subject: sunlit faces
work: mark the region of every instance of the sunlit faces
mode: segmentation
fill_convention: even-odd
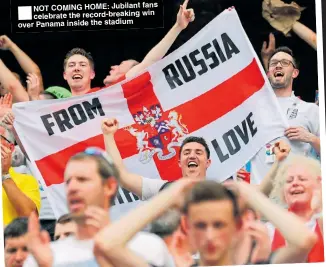
[[[115,179],[111,179],[103,180],[99,174],[98,169],[97,162],[90,158],[84,158],[86,159],[72,160],[67,164],[64,177],[66,186],[66,191],[69,210],[74,215],[82,215],[86,208],[91,205],[101,207],[105,209],[109,209],[109,200],[115,195],[117,188],[117,183]]]
[[[64,224],[58,223],[56,224],[55,229],[54,240],[58,240],[63,239],[69,236],[74,235],[75,235],[77,230],[77,226],[75,222],[73,221],[69,221],[71,222],[62,223]]]
[[[314,190],[321,186],[320,179],[313,175],[306,166],[297,164],[289,166],[285,183],[283,188],[284,192],[284,198],[289,207],[294,207],[298,205],[310,206],[311,200],[314,193]]]
[[[64,72],[64,79],[66,80],[70,87],[72,92],[79,93],[77,92],[83,91],[86,89],[90,89],[91,80],[95,77],[95,73],[88,59],[84,56],[78,54],[74,54],[76,55],[71,56],[67,61]]]
[[[230,200],[213,200],[211,201],[205,201],[190,205],[186,217],[186,223],[190,241],[192,245],[196,247],[200,255],[201,261],[203,263],[214,266],[219,263],[222,263],[228,260],[230,250],[235,241],[235,237],[238,231],[237,223],[234,217],[233,205]]]
[[[294,62],[292,56],[284,52],[278,52],[270,59],[268,73],[268,77],[273,88],[275,89],[279,89],[288,88],[292,83],[293,79],[297,77],[299,73],[299,70],[294,67]],[[283,63],[279,62],[283,60]]]
[[[207,158],[207,154],[205,150],[205,148],[202,144],[195,142],[189,142],[184,145],[181,152],[179,163],[179,165],[182,171],[183,177],[205,178],[206,176],[206,171],[209,166],[210,166],[211,162],[211,160]]]
[[[23,235],[23,236],[12,238],[7,238],[5,242],[4,257],[5,255],[5,266],[8,267],[21,267],[26,259],[28,255],[27,242],[27,235]]]

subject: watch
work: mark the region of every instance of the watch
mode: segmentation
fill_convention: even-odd
[[[9,173],[7,174],[3,174],[2,177],[2,182],[8,179],[11,179],[11,177]]]

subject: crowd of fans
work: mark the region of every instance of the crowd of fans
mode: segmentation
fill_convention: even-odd
[[[272,141],[260,150],[246,165],[251,167],[240,169],[233,179],[228,179],[221,183],[205,179],[207,170],[211,164],[210,151],[204,137],[188,136],[183,140],[178,157],[183,178],[175,182],[147,178],[128,171],[120,155],[114,136],[119,128],[119,121],[114,118],[106,118],[101,124],[106,152],[95,148],[86,149],[71,157],[66,166],[64,175],[67,203],[70,213],[56,219],[48,201],[46,193],[31,171],[28,155],[20,143],[13,126],[15,119],[11,104],[20,102],[66,98],[98,91],[136,75],[165,56],[167,52],[180,33],[195,19],[194,10],[187,8],[187,0],[180,7],[175,24],[159,43],[139,62],[130,58],[112,67],[102,87],[91,88],[91,82],[95,75],[92,55],[79,47],[68,52],[64,60],[64,77],[70,89],[55,86],[44,89],[41,71],[32,59],[7,36],[0,36],[0,50],[10,50],[26,74],[26,89],[21,77],[7,68],[4,62],[0,59],[0,118],[2,189],[5,267],[23,266],[176,266],[181,267],[238,265],[242,264],[324,262],[324,254],[320,153],[319,124],[319,110],[316,103],[307,103],[293,94],[293,81],[299,74],[299,67],[290,47],[277,47],[274,35],[270,33],[268,45],[265,41],[261,51],[261,60],[281,108],[288,120],[290,127],[284,132],[284,136]],[[263,16],[273,27],[287,35],[291,30],[316,49],[316,34],[299,22],[301,8],[293,3],[289,5],[277,0],[263,0]],[[123,187],[138,196],[144,203],[117,220],[112,219],[109,212],[119,186]],[[289,9],[296,12],[283,12]]]

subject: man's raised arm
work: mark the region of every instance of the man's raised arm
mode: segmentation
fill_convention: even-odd
[[[135,66],[126,73],[127,78],[134,76],[142,71],[151,65],[163,58],[170,48],[182,30],[186,28],[190,22],[194,21],[195,16],[193,9],[187,9],[187,5],[190,0],[185,0],[183,4],[180,7],[179,11],[177,15],[177,20],[175,24],[160,42],[153,48],[149,52],[145,57],[141,63]]]
[[[139,175],[128,172],[124,165],[124,164],[114,138],[114,135],[119,128],[118,120],[114,119],[105,119],[102,123],[102,132],[103,132],[106,151],[112,158],[120,173],[121,181],[121,186],[127,190],[135,194],[141,198],[142,196],[142,180],[143,178]]]
[[[0,60],[0,82],[5,90],[9,91],[12,95],[13,97],[15,102],[20,102],[29,101],[29,97],[25,89],[17,78],[7,67],[1,59]]]
[[[35,74],[39,77],[41,91],[43,91],[43,82],[41,73],[40,69],[36,63],[10,39],[5,35],[1,36],[0,37],[0,49],[5,50],[9,50],[15,57],[21,68],[22,68],[26,75],[31,74]]]

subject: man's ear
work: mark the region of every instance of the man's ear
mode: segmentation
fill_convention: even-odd
[[[299,70],[298,69],[294,69],[292,76],[293,79],[297,78],[299,74]]]
[[[95,72],[96,71],[92,70],[90,78],[92,81],[95,77]]]
[[[188,233],[189,226],[187,220],[186,216],[185,215],[181,215],[180,222],[180,230],[183,234],[187,235]]]

